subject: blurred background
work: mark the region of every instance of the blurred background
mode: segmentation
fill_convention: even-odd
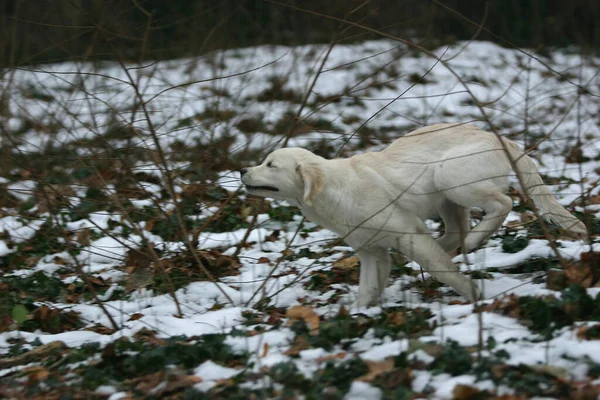
[[[195,1],[177,0],[166,1],[154,0],[125,1],[121,0],[4,0],[0,9],[0,67],[78,58],[113,59],[115,51],[128,60],[160,59],[196,55],[215,49],[271,44],[295,45],[330,41],[335,32],[338,42],[353,42],[378,37],[357,27],[338,32],[341,22],[328,17],[350,21],[396,36],[420,38],[429,47],[472,38],[481,23],[483,28],[477,36],[478,40],[491,40],[504,45],[524,46],[540,50],[550,47],[576,45],[586,49],[596,49],[600,43],[600,3],[594,0],[501,0],[485,1],[451,0],[436,1],[406,0],[401,1],[375,0],[364,2],[341,0],[320,1],[202,0]]]

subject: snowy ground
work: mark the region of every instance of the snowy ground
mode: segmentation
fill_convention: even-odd
[[[307,147],[330,157],[381,148],[416,127],[437,122],[470,122],[508,136],[531,149],[544,176],[561,203],[588,220],[594,242],[598,233],[600,156],[598,59],[560,50],[544,56],[507,49],[485,42],[460,43],[434,51],[444,62],[386,40],[335,46],[314,81],[328,49],[323,46],[286,47],[272,46],[229,50],[201,58],[160,62],[123,69],[117,64],[61,63],[5,72],[1,85],[10,100],[2,117],[6,163],[0,182],[0,348],[0,397],[44,396],[76,392],[82,396],[115,399],[130,396],[233,398],[336,398],[359,399],[399,398],[472,399],[508,395],[543,398],[594,398],[600,391],[600,322],[600,286],[586,275],[597,268],[588,244],[555,234],[563,265],[514,190],[515,210],[488,243],[472,254],[455,258],[458,267],[478,280],[487,299],[476,306],[467,304],[447,287],[440,287],[413,262],[398,261],[380,307],[349,309],[357,290],[358,266],[351,249],[329,232],[309,223],[285,203],[250,201],[239,187],[237,169],[259,162],[268,151],[282,145]],[[198,239],[192,256],[176,221],[181,214],[189,239]],[[428,221],[433,235],[439,234],[440,222]],[[206,271],[220,279],[212,283]]]

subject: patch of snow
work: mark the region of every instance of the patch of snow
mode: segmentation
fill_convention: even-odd
[[[224,367],[209,360],[194,369],[194,374],[203,380],[202,382],[195,385],[195,388],[201,391],[207,391],[216,385],[219,380],[228,379],[235,376],[241,372],[241,370],[237,370],[232,368]]]

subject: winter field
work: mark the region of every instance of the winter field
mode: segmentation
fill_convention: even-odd
[[[563,49],[542,54],[505,48],[486,42],[463,42],[425,52],[384,40],[351,45],[269,46],[221,51],[201,58],[132,64],[127,62],[65,63],[2,71],[0,103],[1,153],[0,180],[0,398],[52,399],[56,398],[317,399],[597,399],[600,393],[600,243],[600,129],[600,59]],[[398,254],[380,307],[350,308],[357,294],[359,263],[352,250],[334,234],[304,220],[298,210],[282,202],[247,197],[239,181],[239,168],[260,163],[268,152],[282,146],[302,146],[328,158],[378,150],[415,128],[438,122],[469,122],[508,137],[527,148],[562,205],[587,223],[590,241],[572,240],[552,225],[546,233],[524,201],[516,182],[510,192],[516,206],[503,225],[481,249],[453,260],[483,288],[486,300],[471,305]],[[434,237],[444,229],[439,220],[427,221]]]

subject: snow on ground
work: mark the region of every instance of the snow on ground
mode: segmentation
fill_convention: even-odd
[[[312,285],[315,274],[330,272],[333,264],[352,249],[334,242],[335,235],[295,216],[286,222],[275,221],[267,214],[258,215],[256,229],[240,228],[222,232],[199,231],[198,250],[219,250],[224,256],[236,255],[240,265],[236,274],[221,277],[218,284],[206,281],[191,282],[176,290],[177,304],[170,294],[143,287],[123,292],[130,273],[123,268],[130,251],[142,249],[148,241],[165,254],[183,252],[186,244],[153,234],[150,219],[139,222],[139,233],[119,210],[91,212],[82,218],[64,215],[63,226],[68,232],[92,232],[77,253],[52,251],[25,267],[2,266],[4,277],[29,276],[39,271],[58,278],[62,270],[76,266],[110,285],[101,295],[104,310],[89,298],[73,303],[54,299],[35,303],[78,313],[84,324],[78,329],[57,333],[11,329],[0,333],[0,355],[7,355],[16,339],[45,344],[60,340],[73,349],[94,341],[103,347],[149,328],[160,338],[226,334],[225,344],[236,354],[248,354],[244,365],[228,366],[209,359],[194,367],[192,374],[202,379],[194,388],[205,393],[232,379],[248,390],[272,387],[282,391],[285,385],[273,381],[273,376],[260,376],[264,371],[292,363],[304,377],[317,380],[324,365],[339,365],[355,358],[375,363],[404,354],[429,365],[436,356],[415,347],[415,340],[423,345],[444,345],[448,339],[470,348],[495,340],[494,352],[505,351],[507,365],[552,366],[561,369],[570,380],[585,380],[593,363],[600,364],[600,341],[582,339],[577,330],[589,323],[584,319],[560,329],[547,338],[514,316],[487,311],[475,314],[473,304],[455,304],[458,297],[441,288],[442,298],[424,296],[418,273],[392,279],[379,307],[348,310],[353,319],[373,319],[399,306],[412,310],[428,310],[432,330],[415,337],[408,335],[375,335],[376,328],[328,348],[309,346],[294,353],[296,333],[289,324],[268,322],[268,313],[253,324],[247,323],[248,314],[264,311],[263,298],[270,297],[269,307],[284,309],[309,304],[325,323],[353,302],[358,287],[352,282],[334,283],[321,292]],[[386,40],[334,46],[307,102],[301,116],[310,127],[290,139],[287,145],[317,148],[323,143],[337,150],[345,143],[343,154],[379,149],[416,126],[444,121],[470,122],[488,128],[469,90],[500,132],[528,146],[540,141],[533,153],[545,178],[558,180],[552,189],[564,206],[579,202],[583,192],[589,199],[598,195],[600,136],[598,125],[598,60],[559,50],[539,59],[486,42],[461,43],[434,51],[446,62],[441,63]],[[232,138],[231,159],[245,152],[265,151],[280,145],[286,132],[273,132],[286,113],[295,114],[300,106],[283,99],[255,101],[279,80],[287,91],[303,95],[327,49],[323,45],[293,47],[269,46],[221,51],[219,63],[212,57],[158,62],[149,69],[132,69],[150,113],[162,148],[171,149],[178,144],[207,146],[224,138]],[[142,132],[130,139],[112,141],[113,146],[129,145],[156,150],[143,117],[113,111],[130,108],[135,94],[124,72],[114,63],[101,65],[62,63],[16,71],[11,82],[0,83],[10,95],[9,129],[20,131],[14,151],[32,155],[59,144],[83,158],[89,155],[84,140],[92,140],[115,124],[126,124]],[[547,288],[540,272],[511,272],[511,268],[534,259],[550,259],[555,256],[546,239],[534,238],[514,254],[503,251],[504,230],[521,219],[515,211],[505,222],[505,228],[473,254],[453,258],[462,271],[486,272],[486,279],[477,279],[486,297],[484,307],[505,295],[543,296],[560,293]],[[414,368],[407,389],[435,398],[452,398],[457,383],[502,395],[519,390],[469,373],[457,375]],[[25,250],[18,246],[35,236],[49,216],[45,213],[24,219],[15,208],[4,207],[0,216],[0,258]],[[130,201],[140,211],[156,205],[170,213],[175,209],[156,183],[143,182],[147,197]],[[352,380],[344,394],[346,399],[381,399],[383,390],[368,379]],[[13,178],[0,181],[17,201],[29,201],[38,185],[34,180]],[[558,251],[567,262],[575,262],[591,247],[580,240],[560,240]],[[240,199],[238,173],[225,167],[212,183]],[[161,166],[140,159],[132,170],[162,179]],[[191,219],[204,221],[222,210],[208,202]],[[40,93],[52,95],[56,102],[48,104],[31,95],[24,97],[22,87],[33,87]],[[61,123],[53,134],[43,134],[29,126],[27,120],[50,126]],[[565,163],[565,157],[580,141],[581,163]],[[106,384],[93,389],[115,399],[124,394]],[[240,130],[241,122],[252,117],[258,125],[253,133]],[[195,161],[173,159],[170,167],[185,170]],[[107,334],[90,328],[100,325],[112,329],[111,318],[120,328]],[[175,193],[182,193],[189,177],[178,178]],[[11,376],[16,369],[0,367],[0,379]],[[60,278],[70,285],[83,284],[80,277]],[[215,115],[219,110],[232,112],[220,119],[198,116]],[[355,131],[370,117],[366,136]],[[261,161],[257,153],[249,153],[247,163]],[[117,196],[116,188],[103,187],[108,196]],[[102,74],[70,75],[69,71],[98,72]],[[339,96],[335,102],[318,103],[330,96]],[[584,95],[573,81],[590,89]],[[405,267],[417,271],[419,266],[412,262]],[[591,288],[588,293],[594,298],[600,290]],[[600,251],[600,243],[593,243],[591,249]],[[287,205],[274,203],[272,207],[285,209]],[[552,73],[541,61],[562,74]],[[237,248],[243,240],[250,245]]]

